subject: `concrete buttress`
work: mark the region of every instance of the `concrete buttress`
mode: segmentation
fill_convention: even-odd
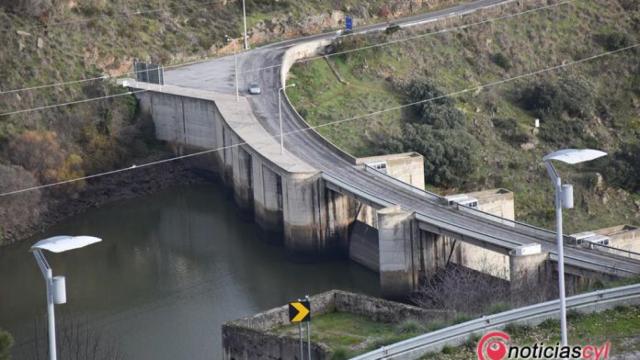
[[[418,252],[416,246],[419,241],[419,231],[413,214],[402,210],[398,207],[388,207],[378,211],[378,220],[380,275],[381,292],[385,298],[399,299],[406,298],[418,285]]]

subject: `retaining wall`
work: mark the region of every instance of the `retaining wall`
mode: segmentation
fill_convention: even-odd
[[[286,305],[248,317],[228,322],[223,325],[222,331],[224,360],[253,359],[299,359],[299,344],[297,338],[288,336],[278,335],[272,330],[289,324],[288,317],[288,306]],[[398,323],[410,319],[421,321],[444,321],[449,320],[454,316],[452,312],[433,310],[427,310],[403,304],[363,295],[335,290],[310,297],[312,318],[324,314],[335,312],[342,312],[360,315],[375,321],[389,323]],[[312,343],[312,358],[320,360],[330,358],[330,349],[322,344]]]

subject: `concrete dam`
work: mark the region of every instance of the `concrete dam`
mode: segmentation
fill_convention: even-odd
[[[228,57],[179,68],[166,74],[167,86],[124,80],[123,85],[135,90],[142,110],[153,118],[158,139],[174,144],[180,153],[196,152],[200,165],[215,171],[233,191],[237,205],[267,231],[283,235],[284,249],[295,257],[314,258],[329,256],[346,256],[379,273],[381,289],[387,298],[407,297],[423,280],[450,263],[485,272],[487,262],[496,272],[489,274],[510,281],[512,287],[548,283],[555,275],[556,252],[553,232],[517,222],[502,213],[497,215],[464,207],[423,190],[422,157],[418,154],[400,154],[374,159],[357,159],[339,149],[309,126],[286,99],[283,114],[285,151],[281,152],[278,125],[278,89],[285,86],[289,69],[298,60],[319,54],[336,34],[328,34],[264,47],[244,53],[241,68],[243,88],[250,82],[259,82],[264,90],[261,96],[236,98],[228,84],[234,80]],[[588,279],[626,277],[640,274],[640,261],[616,254],[568,245],[565,251],[567,281],[574,289]],[[375,162],[383,162],[389,166],[386,174],[375,169]]]

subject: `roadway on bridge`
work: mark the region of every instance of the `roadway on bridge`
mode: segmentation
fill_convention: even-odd
[[[369,194],[374,203],[378,199],[401,206],[405,210],[418,212],[428,218],[428,222],[441,228],[489,243],[494,248],[512,249],[524,244],[541,243],[543,250],[551,253],[552,260],[556,259],[554,236],[552,232],[543,232],[509,226],[456,210],[433,201],[422,198],[406,188],[359,169],[342,157],[336,149],[321,141],[309,131],[302,131],[285,137],[285,148],[313,167],[337,179],[341,183]],[[312,40],[336,38],[336,33],[326,33],[282,42],[258,48],[238,55],[239,78],[241,96],[247,96],[246,91],[250,83],[258,83],[262,88],[262,96],[248,96],[253,112],[268,132],[275,136],[279,135],[277,92],[280,85],[280,67],[283,55],[287,48]],[[235,93],[234,68],[234,56],[227,56],[213,60],[168,71],[165,76],[166,83],[180,86],[229,93]],[[640,273],[640,261],[601,252],[568,246],[565,252],[567,266],[626,276]],[[403,26],[418,24],[458,15],[509,1],[480,0],[451,8],[398,20],[394,22]],[[284,133],[302,130],[308,127],[287,103],[283,108]],[[356,33],[382,30],[388,27],[386,23],[357,28]],[[364,119],[355,121],[368,121]]]

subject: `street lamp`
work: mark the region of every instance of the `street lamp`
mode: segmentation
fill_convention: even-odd
[[[247,50],[249,49],[248,43],[247,30],[247,24],[246,11],[245,0],[242,1],[243,7],[243,15],[244,31],[244,35],[243,33],[244,39],[244,49]]]
[[[558,250],[558,275],[560,306],[561,328],[561,340],[563,346],[568,346],[568,341],[566,315],[565,283],[564,274],[564,260],[563,237],[562,210],[563,207],[568,209],[573,208],[573,189],[572,185],[562,183],[560,176],[554,167],[551,161],[559,161],[573,165],[593,160],[607,155],[606,153],[598,150],[586,149],[563,149],[547,155],[543,158],[548,174],[552,181],[555,189],[556,231],[556,238]]]
[[[236,97],[236,101],[239,102],[239,87],[238,72],[237,51],[234,47],[234,73],[235,83]],[[225,39],[227,43],[231,43],[231,38],[227,35],[225,35]]]
[[[57,355],[56,346],[54,304],[62,304],[66,303],[66,284],[64,276],[52,276],[52,270],[42,252],[43,249],[55,253],[59,253],[84,247],[102,241],[99,238],[87,236],[57,236],[42,240],[33,245],[30,250],[33,254],[42,273],[46,284],[49,343],[49,360],[56,360]]]
[[[282,155],[284,150],[283,139],[284,138],[283,131],[282,110],[282,105],[281,94],[285,88],[294,87],[297,85],[295,84],[289,84],[291,85],[284,86],[278,89],[278,95],[279,117],[280,139],[280,150]]]

